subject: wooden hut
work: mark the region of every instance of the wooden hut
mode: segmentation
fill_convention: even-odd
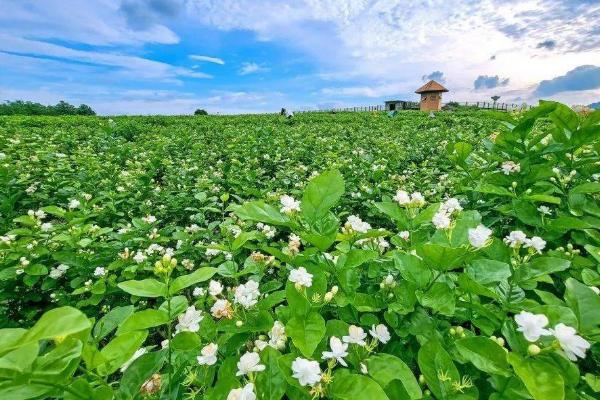
[[[447,89],[437,82],[433,80],[431,80],[414,92],[421,95],[420,106],[420,111],[439,111],[441,108],[442,92],[448,92],[448,89]]]

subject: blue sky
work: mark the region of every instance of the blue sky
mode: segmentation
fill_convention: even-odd
[[[466,0],[460,1],[430,0],[190,0],[0,0],[0,100],[23,99],[53,104],[60,100],[89,104],[101,114],[187,114],[198,108],[221,113],[276,111],[280,108],[302,109],[381,104],[386,98],[415,99],[414,90],[432,77],[450,88],[444,100],[483,101],[500,94],[501,101],[534,103],[540,98],[559,100],[571,104],[585,104],[600,101],[600,0]]]

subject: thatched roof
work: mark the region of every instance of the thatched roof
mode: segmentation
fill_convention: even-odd
[[[431,80],[414,92],[420,94],[420,93],[437,92],[448,92],[448,89],[447,89],[437,82],[433,80]]]

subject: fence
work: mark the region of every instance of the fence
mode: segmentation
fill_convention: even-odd
[[[444,104],[444,106],[454,104],[460,106],[472,107],[481,109],[485,109],[503,111],[527,110],[533,107],[532,106],[524,104],[488,102],[450,102]],[[315,110],[299,110],[293,112],[295,113],[305,113],[309,112],[314,113],[352,112],[386,111],[385,105],[374,105],[372,106],[362,106],[342,108],[321,109]],[[405,109],[419,109],[419,102],[402,101],[405,105]]]

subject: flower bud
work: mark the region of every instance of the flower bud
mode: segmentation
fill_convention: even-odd
[[[505,343],[505,341],[502,337],[498,337],[496,340],[496,341],[500,346],[504,347]]]
[[[541,350],[538,345],[532,344],[528,346],[528,354],[532,356],[538,355],[540,352]]]
[[[515,188],[516,188],[518,184],[516,183],[518,182],[513,181],[512,183],[512,187]]]
[[[456,328],[456,332],[460,335],[464,333],[464,328],[461,326],[457,326]]]
[[[236,322],[236,326],[239,327],[243,326],[243,321],[239,320],[237,321]]]
[[[337,294],[339,289],[338,286],[334,286],[331,289],[331,293],[332,291],[333,295]]]
[[[334,294],[331,292],[327,292],[324,296],[324,301],[326,302],[330,302],[333,298]]]
[[[424,385],[426,381],[424,375],[422,374],[420,374],[418,380],[421,385]]]

